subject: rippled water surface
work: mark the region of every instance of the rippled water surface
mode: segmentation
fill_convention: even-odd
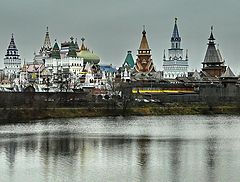
[[[163,117],[101,118],[89,118],[61,120],[47,120],[24,124],[18,124],[0,125],[0,182],[11,181],[17,182],[26,181],[42,182],[49,181],[104,181],[157,181],[212,182],[240,181],[240,116],[165,116]]]

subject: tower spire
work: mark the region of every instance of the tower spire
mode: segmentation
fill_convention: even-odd
[[[211,31],[210,36],[208,40],[209,40],[207,50],[205,56],[203,63],[202,61],[203,66],[202,70],[207,72],[210,76],[215,77],[220,77],[225,71],[226,70],[226,66],[224,64],[224,60],[223,60],[219,50],[217,49],[216,48],[215,43],[215,39],[213,35],[213,26],[211,26]]]
[[[50,39],[48,25],[46,28],[46,32],[44,42],[43,48],[47,49],[51,49],[51,43]]]
[[[138,52],[135,69],[138,72],[155,72],[155,70],[152,59],[151,58],[151,49],[149,47],[147,39],[146,34],[145,26],[143,26],[142,37],[141,42],[139,47]]]
[[[171,41],[181,41],[181,40],[178,29],[177,22],[177,18],[175,18],[175,22],[173,31]]]
[[[213,32],[213,26],[211,26],[211,32],[210,36],[208,40],[209,40],[209,44],[210,42],[214,43],[215,37],[214,39]]]
[[[86,50],[86,48],[84,44],[85,38],[83,36],[81,39],[82,43],[80,51],[85,50]]]
[[[145,24],[144,26],[143,24],[142,38],[139,48],[139,50],[150,50],[149,47],[148,42],[146,36]]]

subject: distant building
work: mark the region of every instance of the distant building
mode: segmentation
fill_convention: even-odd
[[[70,41],[66,41],[62,43],[61,42],[61,47],[60,52],[61,58],[65,58],[69,56],[68,55],[70,47],[71,47],[71,51],[75,51],[76,53],[80,52],[79,45],[78,47],[77,39],[75,39],[75,43],[73,43],[73,38],[71,37]]]
[[[15,43],[13,33],[11,39],[11,40],[7,50],[7,52],[4,59],[4,71],[5,75],[10,75],[8,76],[14,75],[15,77],[19,74],[21,66],[21,61],[20,56],[18,52],[18,50]]]
[[[51,52],[51,57],[47,58],[45,62],[45,65],[52,75],[55,75],[59,73],[74,74],[76,75],[81,73],[83,69],[83,60],[82,58],[78,58],[76,52],[73,41],[73,38],[71,38],[71,43],[69,46],[68,51],[64,57],[61,57],[61,52],[58,45],[56,40]]]
[[[51,56],[51,52],[52,48],[49,34],[48,28],[47,26],[47,30],[46,32],[43,46],[41,47],[39,52],[38,54],[34,53],[34,62],[40,64],[44,64],[46,59],[50,57]]]
[[[133,70],[135,65],[134,60],[132,54],[132,53],[133,52],[129,51],[128,50],[127,55],[124,62],[120,68],[119,67],[119,71],[121,79],[121,80],[126,81],[130,81],[131,77],[131,73]]]
[[[146,35],[145,27],[142,33],[142,38],[139,49],[138,48],[138,53],[136,62],[135,69],[138,73],[144,73],[155,72],[155,70],[151,56],[151,49],[149,47]]]
[[[82,58],[84,62],[84,66],[85,65],[88,63],[94,65],[95,65],[99,64],[100,60],[100,57],[97,55],[92,52],[94,51],[91,51],[86,47],[84,43],[85,39],[84,38],[80,39],[82,40],[82,44],[79,52],[77,52],[77,57]]]
[[[122,67],[126,68],[133,69],[135,65],[134,62],[134,60],[132,56],[132,52],[130,50],[129,52],[128,50],[127,55],[123,64]]]
[[[168,58],[166,58],[165,51],[164,49],[163,66],[163,70],[164,68],[163,74],[164,78],[170,79],[174,79],[177,77],[184,77],[188,75],[188,54],[186,50],[186,55],[184,59],[183,54],[183,50],[181,47],[181,38],[178,31],[177,22],[177,18],[175,18],[175,23],[171,39],[171,47],[172,48],[168,49]]]
[[[225,61],[223,59],[220,53],[219,49],[216,49],[215,44],[215,39],[213,35],[213,27],[211,27],[211,33],[209,39],[208,46],[204,60],[202,63],[203,65],[202,71],[212,77],[214,77],[218,78],[226,71],[226,67],[224,64]]]

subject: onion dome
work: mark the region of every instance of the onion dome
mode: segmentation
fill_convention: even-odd
[[[85,64],[88,63],[93,64],[97,64],[101,61],[100,60],[99,56],[98,56],[92,52],[91,52],[88,50],[81,50],[78,54],[77,52],[77,57],[82,58]]]
[[[92,52],[91,53],[84,44],[85,39],[84,38],[80,39],[82,40],[82,44],[80,50],[81,51],[77,53],[77,57],[82,58],[84,62],[84,64],[88,63],[93,64],[97,64],[101,61],[100,60],[99,56],[98,56]]]

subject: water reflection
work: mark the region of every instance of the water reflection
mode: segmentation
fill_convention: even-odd
[[[220,117],[212,118],[197,116],[179,116],[178,120],[170,117],[150,117],[143,121],[142,118],[132,118],[126,121],[109,119],[108,120],[100,119],[91,120],[89,119],[68,121],[63,123],[39,123],[23,125],[18,125],[0,126],[0,169],[3,173],[0,177],[0,181],[35,181],[175,181],[233,181],[240,178],[239,170],[240,166],[237,161],[240,157],[240,138],[239,134],[240,128],[239,117]],[[226,120],[232,120],[227,123]]]

